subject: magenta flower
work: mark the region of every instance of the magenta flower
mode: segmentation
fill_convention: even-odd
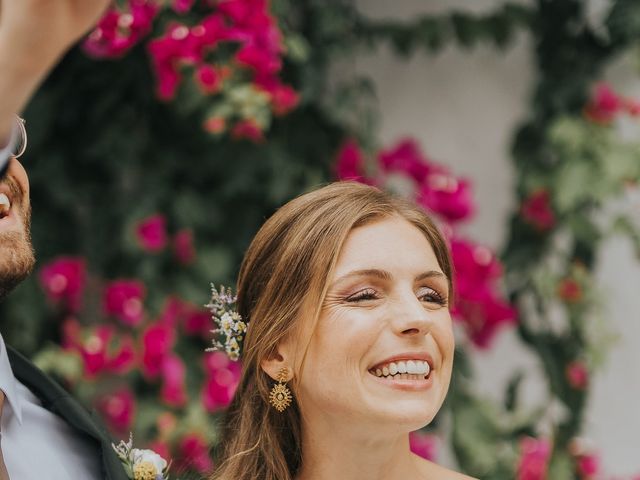
[[[124,374],[131,370],[135,363],[135,351],[132,338],[128,335],[116,337],[114,328],[109,325],[99,325],[93,328],[83,331],[78,322],[73,319],[68,319],[63,326],[63,346],[66,350],[77,352],[82,360],[85,374],[87,378],[95,378],[98,374],[107,373]]]
[[[204,475],[210,473],[213,468],[213,463],[209,455],[209,447],[208,443],[204,437],[198,433],[191,432],[183,436],[179,443],[179,459],[180,467],[185,469],[190,468],[195,470]]]
[[[184,312],[183,323],[184,330],[186,334],[191,335],[200,336],[207,339],[211,334],[212,326],[211,312],[204,309],[188,306]]]
[[[193,231],[190,229],[183,229],[178,231],[174,237],[173,244],[174,255],[178,262],[183,265],[188,265],[194,263],[196,256],[196,252],[193,237]]]
[[[258,143],[264,140],[263,132],[258,124],[254,120],[250,119],[242,120],[235,124],[231,131],[232,138],[237,139],[246,139],[256,143]]]
[[[105,289],[103,302],[104,306],[104,310],[107,315],[115,316],[125,325],[134,327],[139,325],[142,321],[144,317],[143,301],[146,294],[144,286],[142,283],[136,280],[117,280],[108,284]]]
[[[579,302],[582,298],[582,288],[578,282],[571,278],[565,278],[560,281],[557,289],[558,295],[561,299],[568,303],[575,303]]]
[[[215,352],[210,354],[205,355],[205,370],[208,374],[208,378],[205,383],[202,393],[202,401],[204,406],[207,411],[213,412],[227,407],[231,401],[239,383],[240,373],[240,365],[235,362],[231,362],[222,352]]]
[[[202,92],[207,95],[214,94],[220,90],[222,85],[222,79],[216,68],[208,64],[202,64],[196,69],[195,74],[196,81]]]
[[[95,28],[88,36],[83,44],[83,48],[88,55],[97,58],[112,58],[121,57],[127,52],[151,31],[154,20],[159,10],[158,6],[155,2],[144,0],[128,0],[129,11],[122,11],[115,7],[111,7],[103,16]]]
[[[226,130],[226,118],[218,116],[213,116],[205,120],[203,126],[204,130],[212,134],[220,134]]]
[[[493,253],[487,248],[461,239],[451,238],[451,251],[455,274],[456,302],[452,309],[452,313],[464,326],[467,333],[476,346],[483,348],[488,348],[497,332],[504,326],[514,323],[517,317],[516,312],[500,295],[495,284],[499,279],[502,273],[502,267]]]
[[[583,390],[588,387],[589,379],[589,371],[586,365],[581,361],[573,361],[566,366],[565,372],[567,380],[571,386],[575,389],[579,390]]]
[[[457,276],[463,278],[465,282],[476,283],[483,283],[497,280],[502,274],[502,266],[494,254],[487,248],[459,238],[452,238],[450,241],[451,254]]]
[[[298,105],[299,101],[299,94],[290,86],[282,84],[277,77],[264,77],[256,79],[256,86],[263,91],[269,96],[272,106],[275,115],[280,116],[286,115]]]
[[[526,198],[521,207],[520,212],[524,220],[540,232],[544,232],[550,230],[555,224],[555,216],[551,206],[550,195],[546,189],[541,189],[534,192]]]
[[[129,431],[133,423],[135,414],[136,404],[134,394],[127,388],[123,388],[112,393],[107,394],[99,398],[97,402],[97,407],[108,425],[112,430],[121,434]]]
[[[180,407],[186,405],[187,399],[185,380],[185,373],[186,369],[183,361],[176,355],[168,355],[162,362],[162,367],[161,371],[162,375],[161,400],[167,405],[174,407]]]
[[[135,229],[137,241],[143,250],[152,253],[156,253],[164,249],[168,241],[167,232],[166,219],[164,215],[159,214],[155,214],[144,219],[139,222]]]
[[[280,58],[277,53],[271,52],[263,48],[258,45],[249,43],[242,47],[236,54],[235,59],[237,63],[253,70],[256,74],[263,75],[269,75],[277,73],[281,69],[282,63]]]
[[[601,83],[596,86],[593,97],[585,108],[585,115],[591,120],[598,123],[610,123],[621,109],[623,105],[622,99],[614,92],[608,84]]]
[[[365,176],[365,161],[363,153],[355,140],[349,139],[343,143],[338,153],[336,167],[336,175],[339,180],[350,181],[358,181],[364,183],[368,183]]]
[[[439,173],[433,173],[427,176],[426,184],[422,186],[418,194],[417,202],[423,206],[428,210],[437,214],[443,217],[450,222],[454,222],[468,219],[474,212],[473,198],[469,181],[462,179],[457,179],[447,174]]]
[[[86,282],[86,263],[83,258],[75,257],[58,257],[42,267],[39,273],[39,281],[49,301],[55,304],[61,305],[71,313],[75,313],[80,309],[84,290]]]
[[[173,0],[172,3],[172,7],[175,12],[181,14],[185,13],[191,10],[195,2],[195,0]],[[165,457],[163,458],[167,458],[169,457]]]
[[[178,324],[179,324],[184,315],[185,309],[185,305],[182,300],[174,296],[169,296],[164,303],[163,309],[158,318],[157,323],[173,328]]]
[[[600,460],[598,455],[592,453],[579,456],[577,460],[577,469],[581,479],[587,480],[596,478],[596,475],[600,474]]]
[[[546,480],[548,464],[551,453],[551,447],[549,442],[544,439],[538,439],[530,437],[524,437],[520,443],[520,458],[517,469],[516,480]]]
[[[389,173],[395,172],[405,174],[419,184],[425,183],[428,174],[432,172],[433,168],[421,152],[419,147],[415,141],[411,139],[403,139],[390,149],[381,151],[378,156],[378,161],[383,171]]]
[[[437,439],[434,435],[425,434],[420,432],[411,432],[409,438],[411,451],[419,456],[428,460],[434,461],[436,457]]]
[[[156,323],[146,328],[142,336],[142,370],[145,375],[150,378],[157,377],[162,371],[164,361],[168,357],[175,342],[174,329],[169,325],[161,323]]]
[[[515,309],[506,302],[498,297],[488,286],[476,286],[465,283],[463,287],[458,290],[456,303],[451,313],[462,322],[469,337],[476,346],[484,349],[489,348],[494,337],[503,326],[513,324],[517,318]],[[462,282],[457,285],[461,286]]]

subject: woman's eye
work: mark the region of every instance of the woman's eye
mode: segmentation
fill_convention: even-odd
[[[433,289],[425,287],[420,289],[417,294],[418,298],[422,301],[430,303],[435,303],[441,305],[446,305],[447,299],[439,293]]]
[[[350,296],[345,299],[349,302],[357,302],[367,300],[372,300],[378,298],[375,290],[369,288],[358,292]]]

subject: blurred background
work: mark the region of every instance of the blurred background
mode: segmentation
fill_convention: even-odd
[[[483,1],[118,0],[86,39],[66,56],[25,111],[30,141],[24,163],[32,183],[33,237],[39,261],[34,275],[0,305],[1,331],[7,341],[33,358],[103,417],[116,438],[134,437],[172,460],[176,471],[210,472],[221,417],[234,391],[241,367],[221,354],[203,352],[210,342],[209,283],[233,284],[244,250],[261,224],[280,204],[320,184],[339,179],[367,182],[415,200],[432,214],[450,240],[456,271],[456,363],[450,394],[435,422],[411,438],[415,453],[482,479],[640,479],[637,401],[640,397],[639,352],[640,216],[640,4],[632,0],[602,1],[546,0],[513,2]]]

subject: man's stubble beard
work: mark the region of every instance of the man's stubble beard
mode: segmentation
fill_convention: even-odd
[[[35,257],[30,235],[31,208],[28,207],[22,211],[21,219],[23,224],[23,231],[16,231],[0,234],[0,301],[34,270]]]

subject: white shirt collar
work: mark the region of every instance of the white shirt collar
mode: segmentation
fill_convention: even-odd
[[[22,424],[22,407],[17,390],[16,380],[14,376],[9,362],[7,350],[2,336],[0,333],[0,390],[4,391],[5,397],[9,404],[19,423]]]

